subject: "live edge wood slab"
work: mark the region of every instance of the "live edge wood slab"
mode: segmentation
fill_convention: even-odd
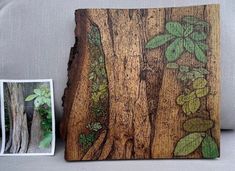
[[[71,50],[70,58],[68,64],[68,81],[63,98],[64,114],[61,125],[61,135],[65,141],[65,159],[69,161],[82,160],[142,159],[175,158],[218,158],[220,149],[220,121],[219,117],[220,107],[220,38],[219,5],[204,5],[178,8],[140,9],[80,9],[75,12],[76,27],[75,31],[76,41],[74,46]]]

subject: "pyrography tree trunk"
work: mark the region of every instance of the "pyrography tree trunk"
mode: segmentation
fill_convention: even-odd
[[[99,26],[100,30],[105,58],[107,72],[109,83],[109,102],[110,106],[109,117],[109,131],[100,156],[99,159],[106,159],[111,154],[110,158],[114,159],[131,158],[149,158],[150,154],[150,133],[151,129],[150,122],[150,118],[148,114],[148,107],[146,91],[146,71],[147,67],[145,63],[146,59],[144,55],[145,39],[144,26],[145,18],[147,14],[145,10],[126,10],[120,11],[116,10],[108,10],[106,11],[89,11],[88,16]],[[109,35],[106,37],[103,35]]]
[[[174,149],[176,143],[185,133],[183,129],[182,130],[182,125],[186,118],[183,113],[180,109],[180,106],[176,104],[175,98],[168,98],[171,97],[176,97],[180,95],[182,89],[178,80],[177,79],[177,72],[174,70],[170,70],[165,68],[160,92],[159,95],[159,99],[158,107],[156,115],[155,124],[155,134],[152,145],[152,158],[172,158]],[[175,21],[179,21],[183,16],[193,16],[204,19],[204,6],[199,7],[174,8],[167,10],[166,22],[167,21],[171,20]],[[201,64],[194,59],[193,55],[189,53],[185,53],[177,63],[183,65],[200,66]],[[198,156],[197,151],[189,157]]]
[[[28,133],[27,120],[27,116],[25,112],[24,111],[24,98],[23,94],[22,87],[20,84],[14,83],[7,83],[8,91],[9,89],[10,101],[10,114],[13,115],[9,118],[12,118],[12,140],[10,148],[10,152],[13,153],[23,153],[27,152],[28,146],[28,140],[29,136]]]
[[[156,9],[111,10],[105,9],[101,9],[77,10],[75,16],[77,25],[75,30],[76,40],[75,44],[71,51],[68,67],[68,80],[63,99],[64,111],[64,115],[61,126],[61,134],[66,143],[65,152],[65,159],[72,160],[136,159],[153,158],[172,158],[174,149],[177,142],[185,133],[182,128],[182,124],[186,119],[180,108],[176,103],[176,98],[182,90],[176,74],[175,70],[166,69],[166,61],[164,55],[164,47],[152,50],[145,50],[146,41],[156,35],[164,32],[166,22],[170,20],[176,21],[181,19],[184,15],[192,15],[206,20],[205,11],[205,6],[199,7]],[[108,83],[108,100],[109,104],[108,115],[106,122],[108,123],[99,133],[96,140],[88,150],[83,150],[79,144],[79,137],[81,133],[86,132],[86,125],[91,121],[90,110],[91,93],[90,90],[91,84],[89,78],[89,70],[91,66],[91,53],[88,46],[88,35],[92,24],[97,26],[101,36],[101,44],[104,57]],[[189,53],[185,53],[178,62],[179,64],[199,67],[201,64],[195,60]],[[200,154],[197,150],[189,156],[192,157],[200,157]],[[219,78],[213,81],[218,82]],[[215,89],[219,88],[215,85]]]
[[[109,83],[109,103],[110,107],[109,112],[109,130],[106,136],[106,142],[101,144],[103,147],[99,159],[105,159],[112,152],[111,158],[115,159],[128,158],[149,158],[150,154],[150,118],[148,112],[148,104],[146,92],[146,72],[150,69],[147,63],[147,56],[144,55],[144,44],[147,37],[143,31],[145,23],[152,19],[150,15],[148,16],[145,10],[125,10],[118,15],[118,11],[100,10],[88,11],[76,12],[76,22],[83,23],[77,27],[75,31],[77,38],[75,46],[80,45],[78,52],[69,64],[69,81],[75,78],[74,88],[66,89],[64,98],[72,98],[68,102],[64,99],[64,107],[68,114],[62,125],[62,136],[66,137],[66,150],[65,157],[69,160],[77,160],[82,158],[84,154],[77,144],[78,136],[82,131],[87,123],[85,118],[88,117],[88,103],[89,99],[88,86],[88,78],[89,58],[86,45],[86,29],[90,24],[88,17],[92,20],[99,26],[105,58],[107,72]],[[160,29],[150,28],[152,30],[151,37],[155,34],[159,33]],[[160,52],[158,51],[149,56],[150,60],[158,60],[153,58]],[[162,12],[152,10],[151,15],[155,17]],[[63,134],[65,124],[68,129]],[[86,156],[87,159],[91,159],[95,156]],[[74,91],[79,94],[72,97]],[[72,108],[67,107],[71,101]],[[80,70],[80,72],[75,71],[77,66]],[[73,74],[78,74],[78,77],[73,77]],[[83,100],[82,104],[77,101]],[[80,80],[77,81],[80,73]],[[67,94],[68,90],[72,91]],[[110,35],[104,38],[105,35]],[[157,76],[152,79],[157,79]],[[76,55],[80,55],[78,58]],[[155,81],[151,81],[155,84]]]

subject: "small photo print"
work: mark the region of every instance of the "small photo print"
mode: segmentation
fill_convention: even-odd
[[[55,121],[54,110],[53,87],[52,80],[1,80],[1,120],[2,136],[1,155],[53,155],[55,147]]]
[[[0,154],[3,153],[3,149],[2,140],[2,125],[1,116],[0,119]],[[0,106],[0,117],[1,115],[1,104]],[[1,99],[0,100],[0,105],[1,103]],[[0,93],[0,98],[1,96],[1,95]],[[1,93],[1,90],[0,92]]]

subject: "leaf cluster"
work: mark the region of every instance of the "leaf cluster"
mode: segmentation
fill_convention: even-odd
[[[96,121],[91,123],[87,124],[86,129],[87,127],[86,133],[81,133],[79,139],[79,143],[82,149],[82,150],[86,150],[92,145],[96,138],[98,133],[102,128],[102,124],[98,121],[100,118],[100,116],[105,115],[108,109],[107,100],[108,102],[108,84],[106,71],[105,66],[105,62],[104,55],[100,46],[101,42],[100,41],[100,34],[98,29],[94,25],[91,29],[90,33],[88,34],[89,44],[90,50],[89,48],[91,62],[89,72],[89,77],[88,77],[90,81],[91,100],[90,109],[92,116]]]
[[[40,123],[43,134],[42,140],[40,142],[39,147],[42,148],[48,148],[51,143],[52,139],[52,122],[51,103],[51,96],[49,86],[45,84],[41,85],[38,87],[40,88],[34,89],[33,94],[30,95],[26,97],[25,101],[32,101],[33,99],[35,108],[36,109],[41,118],[41,123]]]
[[[90,43],[96,46],[100,46],[101,42],[100,35],[98,27],[97,27],[93,25],[92,24],[91,30],[88,34],[88,39],[89,43]]]
[[[200,62],[205,63],[207,62],[207,58],[205,54],[205,52],[208,48],[208,47],[205,43],[209,30],[209,25],[208,23],[193,16],[184,16],[181,21],[171,21],[167,22],[165,26],[166,32],[163,34],[157,35],[152,38],[147,42],[146,47],[148,49],[152,49],[157,48],[165,44],[167,44],[166,50],[165,51],[165,55],[168,62],[173,62],[180,58],[180,57],[183,53],[187,51],[188,52],[195,55],[196,60]]]
[[[52,137],[52,118],[51,107],[45,106],[46,105],[41,105],[38,109],[38,113],[40,114],[41,118],[41,128],[43,132],[43,137],[41,141],[40,142],[39,147],[41,148],[45,148],[49,147],[50,143],[51,145]]]
[[[185,93],[178,96],[176,100],[176,102],[177,104],[182,106],[182,109],[185,114],[189,115],[194,113],[198,111],[199,110],[201,105],[200,98],[205,97],[209,92],[209,87],[207,86],[207,82],[208,83],[206,79],[202,77],[197,77],[199,78],[193,79],[192,84],[192,88],[193,90],[186,89]]]
[[[209,135],[203,132],[193,132],[195,133],[191,133],[182,138],[177,142],[174,152],[174,156],[186,156],[190,154],[200,147],[201,147],[202,152],[202,156],[205,158],[215,158],[219,156],[219,150],[217,145],[214,139]]]
[[[100,116],[105,114],[107,106],[105,102],[108,98],[108,84],[106,71],[105,66],[104,56],[100,47],[94,47],[93,45],[92,49],[89,49],[92,51],[91,56],[91,62],[89,74],[89,79],[91,83],[91,98],[92,102],[91,107],[91,112],[96,116]]]
[[[102,127],[102,126],[100,122],[91,122],[93,123],[89,123],[87,126],[87,127],[89,130],[97,132],[98,131],[103,128]]]
[[[96,138],[96,136],[95,132],[90,132],[87,134],[83,134],[85,133],[80,134],[79,140],[79,144],[80,144],[83,150],[86,150],[92,145]]]
[[[185,84],[189,82],[190,83],[196,79],[198,78],[202,78],[206,76],[208,73],[209,75],[209,71],[202,67],[195,68],[191,68],[188,66],[183,65],[179,65],[176,63],[167,63],[166,67],[170,69],[177,69],[178,73],[177,78]]]
[[[50,90],[48,86],[48,85],[45,84],[40,86],[38,87],[40,88],[34,89],[33,94],[30,95],[26,97],[25,101],[30,101],[34,100],[34,105],[37,109],[40,106],[45,104],[50,107],[51,105],[51,97]]]

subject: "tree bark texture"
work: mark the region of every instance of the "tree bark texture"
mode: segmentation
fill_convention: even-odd
[[[33,111],[33,115],[31,124],[30,129],[29,143],[28,148],[28,153],[41,153],[45,152],[45,153],[49,151],[49,150],[45,148],[39,148],[40,142],[43,138],[43,131],[41,127],[42,118],[41,118],[40,114],[36,108],[34,108]],[[44,84],[42,83],[36,83],[38,84],[30,85],[25,85],[25,91],[32,91],[38,87]]]
[[[10,124],[12,128],[11,133],[9,134],[13,135],[8,138],[12,140],[9,140],[7,145],[7,149],[10,149],[10,153],[26,153],[28,148],[28,142],[29,136],[27,124],[27,116],[25,112],[24,111],[24,102],[22,86],[20,84],[12,83],[7,83],[7,87],[9,92],[9,102],[10,108],[9,115],[12,115],[8,118],[10,119]]]
[[[207,153],[199,148],[193,150],[183,143],[186,150],[190,151],[188,155],[183,155],[186,151],[178,152],[183,144],[179,141],[190,135],[195,136],[200,134],[203,138],[207,135],[213,137],[218,146],[219,142],[219,85],[220,78],[219,57],[219,19],[218,4],[192,7],[157,9],[99,9],[77,10],[75,14],[76,18],[76,27],[75,31],[76,41],[71,51],[68,67],[68,80],[63,99],[64,114],[61,126],[61,135],[65,141],[65,159],[70,161],[79,160],[133,159],[168,158],[174,158],[179,156],[185,158],[200,158],[205,157]],[[179,71],[175,69],[169,69],[165,50],[168,44],[152,49],[146,48],[147,42],[155,36],[166,32],[166,23],[179,21],[186,16],[192,16],[209,23],[210,29],[206,42],[209,48],[206,54],[208,60],[206,65],[195,59],[195,55],[187,52],[182,54],[177,61],[177,66],[185,66],[189,68],[205,68],[210,72],[206,77],[211,92],[216,92],[212,95],[207,95],[200,103],[200,107],[197,111],[200,118],[213,120],[214,127],[206,130],[208,132],[194,131],[199,133],[189,133],[182,128],[187,119],[193,119],[195,114],[189,116],[185,115],[180,105],[175,102],[177,98],[183,91],[189,91],[177,78]],[[103,86],[105,88],[107,78],[107,89],[99,87],[97,92],[93,92],[94,83],[100,82],[100,77],[93,74],[94,65],[105,72],[100,72],[104,79]],[[93,110],[94,104],[101,104],[101,98],[105,99],[108,104],[102,111],[103,115],[94,117]],[[99,34],[95,39],[96,46],[92,45],[90,36],[95,26]],[[102,125],[98,130],[93,128],[93,133],[90,124],[96,122]],[[201,116],[202,111],[206,110],[209,114]],[[88,137],[94,137],[93,141]],[[97,51],[98,55],[93,55]],[[100,64],[104,61],[104,66]],[[98,100],[94,98],[98,96]]]
[[[28,153],[36,153],[41,151],[43,150],[39,148],[39,145],[43,135],[43,133],[41,129],[41,117],[39,113],[35,110],[33,114],[33,119],[32,119],[30,139],[29,142]]]

